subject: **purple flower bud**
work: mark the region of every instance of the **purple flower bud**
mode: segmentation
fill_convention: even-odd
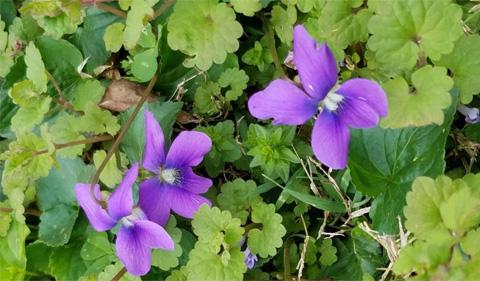
[[[480,122],[480,110],[477,108],[471,108],[464,105],[459,105],[457,109],[461,114],[465,116],[465,121],[468,123],[474,124]]]
[[[245,257],[244,260],[245,263],[248,269],[252,269],[257,261],[258,261],[258,257],[256,255],[252,254],[249,248],[247,247],[243,252]]]

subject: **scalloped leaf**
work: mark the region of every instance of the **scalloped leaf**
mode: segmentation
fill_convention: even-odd
[[[421,126],[433,123],[440,125],[443,123],[444,119],[443,109],[446,109],[451,103],[451,97],[449,93],[453,86],[453,81],[447,74],[447,70],[442,67],[434,67],[427,65],[416,71],[412,74],[411,78],[414,91],[411,91],[407,83],[402,77],[398,77],[383,84],[383,87],[387,93],[389,108],[389,113],[380,123],[383,128],[399,128],[411,126]]]
[[[440,60],[436,62],[436,65],[443,66],[447,68],[451,71],[455,85],[460,89],[460,99],[463,104],[467,104],[471,102],[474,96],[480,92],[480,72],[480,35],[472,35],[470,36],[465,36],[459,39],[456,43],[454,50],[449,54],[442,56]]]
[[[170,47],[174,50],[178,50],[190,56],[184,63],[187,67],[191,67],[195,66],[202,70],[206,70],[210,68],[213,63],[220,64],[224,62],[228,54],[236,51],[239,46],[238,38],[242,35],[243,30],[241,25],[235,19],[235,12],[224,3],[218,3],[218,0],[204,0],[200,1],[180,0],[176,4],[173,12],[169,19],[167,40]]]
[[[233,216],[242,220],[242,224],[246,223],[249,213],[248,209],[253,205],[257,203],[262,201],[261,196],[255,192],[256,187],[257,187],[255,182],[251,180],[245,181],[242,179],[235,179],[234,181],[223,184],[221,188],[221,193],[218,195],[217,200],[219,205],[223,210],[227,210],[232,213]]]
[[[262,258],[266,258],[269,256],[274,256],[277,252],[276,248],[281,247],[283,243],[282,238],[286,233],[285,227],[281,224],[282,218],[279,214],[275,213],[275,205],[261,202],[252,207],[252,215],[251,219],[254,223],[258,223],[262,224],[261,229],[253,228],[248,233],[248,237],[247,244],[252,253],[257,254]]]
[[[453,50],[455,41],[461,37],[463,33],[461,22],[462,16],[462,11],[461,7],[449,0],[407,0],[403,1],[383,1],[377,8],[369,23],[369,30],[372,34],[366,46],[375,53],[375,58],[382,64],[382,68],[395,73],[413,68],[420,56],[428,57],[435,60],[440,59],[441,55],[448,54]]]

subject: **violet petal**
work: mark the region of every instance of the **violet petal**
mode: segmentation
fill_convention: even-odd
[[[199,176],[200,175],[195,174],[191,168],[186,168],[182,169],[182,188],[186,189],[187,190],[196,194],[199,194],[207,192],[209,188],[213,185],[213,183],[211,179]]]
[[[336,92],[341,95],[350,99],[357,99],[366,102],[371,108],[375,110],[380,117],[383,117],[387,115],[388,109],[387,97],[386,97],[385,93],[378,83],[367,79],[359,78],[354,78],[356,79],[351,79],[341,84],[340,88]]]
[[[182,131],[176,138],[173,142],[170,148],[166,158],[166,166],[170,168],[173,167],[191,167],[199,165],[203,160],[204,155],[208,153],[212,146],[212,142],[210,138],[205,133],[193,131]]]
[[[134,225],[135,231],[138,238],[143,244],[151,248],[158,248],[166,250],[174,250],[174,242],[170,236],[163,227],[155,223],[148,220],[137,220]]]
[[[211,202],[207,199],[202,196],[193,193],[182,189],[175,188],[171,188],[168,192],[169,194],[169,198],[168,203],[171,209],[177,214],[186,218],[192,218],[202,204],[206,204],[211,206]]]
[[[167,204],[169,199],[166,197],[167,189],[168,187],[160,182],[155,178],[151,178],[144,181],[140,184],[139,191],[139,206],[141,210],[145,213],[148,219],[160,225],[165,225],[167,222],[170,215],[170,209]]]
[[[346,167],[347,163],[350,135],[348,127],[336,116],[328,110],[324,110],[318,117],[315,123],[312,134],[312,147],[315,155],[320,162],[333,169],[342,169]]]
[[[318,102],[307,96],[305,92],[293,84],[284,80],[278,79],[273,81],[263,90],[256,93],[248,99],[248,107],[251,114],[255,117],[261,119],[268,119],[273,118],[273,124],[278,125],[299,125],[303,124],[311,118],[318,111],[317,106]]]
[[[117,222],[109,215],[105,209],[103,209],[93,197],[90,190],[90,184],[80,183],[75,184],[75,191],[76,197],[80,205],[84,211],[89,221],[93,228],[97,231],[105,231],[110,229],[114,227]],[[100,198],[100,188],[97,183],[94,187],[94,192],[98,201]]]
[[[142,235],[138,235],[135,225],[131,227],[126,227],[122,226],[117,234],[116,243],[116,253],[120,260],[125,266],[128,272],[133,275],[138,276],[145,275],[150,270],[151,264],[151,249],[146,245],[142,242],[141,238],[143,238]]]
[[[325,44],[318,45],[316,41],[311,37],[302,25],[298,25],[294,27],[293,36],[293,43],[294,61],[298,71],[302,85],[306,92],[312,97],[318,101],[324,98],[327,94],[334,86],[336,84],[338,72],[335,58],[329,47]]]
[[[145,118],[145,142],[143,158],[142,166],[148,170],[152,172],[156,172],[159,168],[165,161],[164,148],[164,135],[162,129],[157,121],[154,116],[152,112],[145,110],[144,114]]]
[[[133,207],[133,198],[132,187],[137,178],[138,174],[138,163],[134,163],[131,167],[127,172],[122,181],[117,187],[108,200],[108,209],[109,213],[114,219],[119,220],[122,218],[131,214]]]

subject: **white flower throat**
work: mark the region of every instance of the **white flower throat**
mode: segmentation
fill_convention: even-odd
[[[133,226],[135,221],[139,220],[143,220],[146,219],[146,215],[144,213],[139,207],[133,209],[131,214],[122,218],[120,221],[122,225],[128,228]]]
[[[179,169],[173,168],[166,169],[162,168],[160,168],[158,175],[160,181],[163,182],[170,184],[175,185],[179,184],[181,181],[181,173]]]
[[[342,101],[343,101],[344,97],[336,92],[336,89],[337,91],[339,87],[337,84],[336,86],[332,88],[332,89],[319,104],[318,107],[320,112],[325,108],[333,112],[337,110]]]

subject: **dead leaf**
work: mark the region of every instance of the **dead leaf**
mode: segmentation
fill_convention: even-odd
[[[145,88],[144,86],[122,79],[113,81],[108,87],[102,100],[99,104],[100,107],[111,110],[111,111],[122,112],[126,110],[130,107],[136,105],[140,101]],[[149,96],[147,100],[149,103],[155,100],[154,96]]]
[[[181,124],[185,124],[194,123],[198,124],[201,123],[201,120],[197,119],[191,114],[185,111],[181,111],[177,116],[176,121]]]

